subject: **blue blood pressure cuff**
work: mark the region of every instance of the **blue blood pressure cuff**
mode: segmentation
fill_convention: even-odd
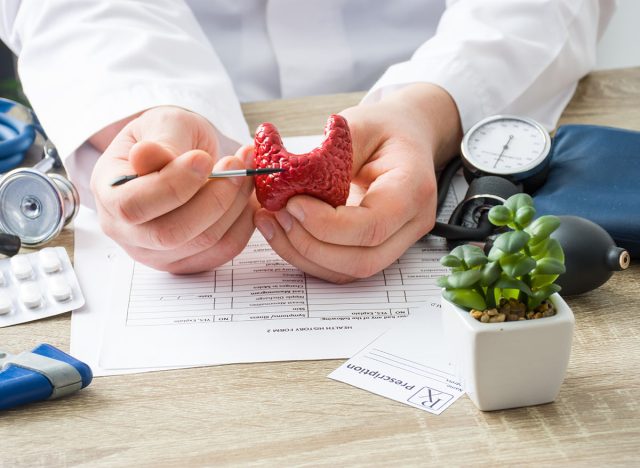
[[[559,128],[554,138],[547,182],[534,195],[537,214],[572,215],[586,218],[598,224],[608,232],[619,247],[627,249],[633,258],[640,258],[640,132],[616,128],[588,125],[567,125]]]

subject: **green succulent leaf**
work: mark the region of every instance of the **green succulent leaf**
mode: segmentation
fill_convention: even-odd
[[[526,245],[530,238],[529,234],[523,231],[511,231],[500,234],[494,242],[494,247],[499,249],[508,254],[514,254],[518,252]]]
[[[536,307],[545,300],[549,298],[553,294],[560,291],[561,287],[556,284],[550,284],[546,286],[534,291],[529,297],[529,308],[532,309]]]
[[[480,270],[469,270],[465,271],[461,271],[452,273],[448,278],[448,282],[449,288],[472,288],[481,278],[482,274]]]
[[[507,255],[505,252],[493,245],[488,255],[488,260],[492,262],[499,261],[503,256]]]
[[[532,258],[522,253],[517,253],[515,254],[503,256],[499,261],[503,270],[508,276],[513,278],[520,277],[529,273],[536,267],[536,261]]]
[[[488,261],[488,259],[481,248],[474,245],[467,244],[456,247],[452,250],[450,254],[460,259],[466,264],[468,268],[472,268],[476,266],[480,266],[486,264]]]
[[[493,261],[488,263],[484,265],[480,271],[481,272],[480,285],[484,287],[491,286],[500,277],[501,271],[500,265],[497,261]]]
[[[512,213],[517,213],[518,209],[525,206],[534,207],[534,202],[530,195],[524,193],[521,193],[510,196],[504,203],[504,207],[505,206],[510,209]]]
[[[529,246],[529,250],[532,257],[536,259],[547,257],[547,253],[550,248],[550,243],[556,239],[548,238],[534,244],[533,245],[530,239]]]
[[[504,226],[512,222],[513,218],[513,214],[510,209],[503,205],[496,205],[489,210],[488,217],[491,223],[496,226]]]
[[[524,292],[526,294],[531,296],[532,292],[528,285],[523,281],[503,275],[496,283],[495,286],[496,288],[505,289],[512,289]]]
[[[557,279],[559,275],[532,275],[530,284],[533,289],[539,289],[546,286],[551,284]]]
[[[553,258],[560,261],[564,263],[565,259],[565,255],[560,242],[555,239],[550,238],[547,247],[545,256],[549,258]]]
[[[558,275],[564,273],[566,270],[563,262],[554,258],[549,257],[545,257],[538,260],[535,268],[532,272],[532,274],[537,275]]]
[[[449,288],[450,286],[449,287],[448,277],[446,276],[440,276],[442,277],[438,277],[436,281],[437,286],[441,288]]]
[[[530,244],[534,245],[547,239],[553,231],[557,229],[560,224],[560,220],[558,217],[551,215],[545,215],[536,219],[524,230],[532,236]]]
[[[486,310],[486,304],[485,300],[481,294],[474,290],[464,289],[451,289],[443,291],[443,296],[451,302],[461,307],[469,309]]]
[[[444,255],[440,260],[440,262],[443,266],[451,268],[459,268],[463,266],[462,260],[457,257],[453,255]]]
[[[564,262],[564,253],[560,244],[557,240],[552,238],[549,238],[544,240],[533,245],[529,245],[530,252],[533,258],[537,260],[544,258],[553,258],[559,261]]]
[[[521,206],[517,211],[514,217],[514,221],[522,228],[526,228],[530,224],[532,220],[535,216],[536,212],[535,208],[532,206]]]

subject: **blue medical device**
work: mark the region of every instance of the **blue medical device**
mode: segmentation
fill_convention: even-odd
[[[23,115],[25,107],[7,99],[0,98],[0,173],[6,172],[20,165],[23,161],[26,153],[33,144],[36,137],[36,130],[41,130],[39,125],[33,114],[29,115]]]
[[[33,402],[59,398],[74,393],[90,384],[93,377],[90,367],[84,363],[48,344],[41,344],[31,351],[13,355],[0,351],[0,411]]]

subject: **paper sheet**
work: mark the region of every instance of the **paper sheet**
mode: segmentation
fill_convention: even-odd
[[[439,303],[429,302],[426,306],[410,310],[411,319],[397,325],[370,344],[329,375],[331,378],[434,414],[440,414],[464,393],[451,363],[448,358],[449,354],[442,332]]]
[[[443,271],[437,261],[444,251],[444,242],[438,238],[421,241],[407,251],[396,263],[374,277],[347,285],[333,285],[309,276],[283,262],[257,233],[243,253],[231,262],[207,273],[180,277],[152,270],[130,260],[122,250],[100,233],[94,213],[84,212],[76,220],[76,267],[87,298],[87,306],[74,314],[72,326],[72,353],[93,365],[96,375],[154,370],[163,368],[260,361],[341,358],[350,356],[396,322],[410,316],[410,306],[424,303],[430,295],[439,294],[434,281]],[[285,143],[293,151],[303,151],[317,143],[319,136],[290,139]],[[453,194],[442,215],[447,216],[461,194]]]

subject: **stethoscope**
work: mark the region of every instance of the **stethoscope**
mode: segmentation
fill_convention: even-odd
[[[48,139],[33,112],[25,106],[7,99],[0,98],[0,172],[4,173],[0,179],[0,253],[9,256],[16,254],[21,246],[36,247],[53,240],[76,215],[80,205],[78,192],[69,180],[56,173],[49,173],[52,169],[61,167],[61,162],[54,146]],[[36,142],[38,136],[42,137],[43,158],[31,168],[17,168],[24,160],[26,154]]]

